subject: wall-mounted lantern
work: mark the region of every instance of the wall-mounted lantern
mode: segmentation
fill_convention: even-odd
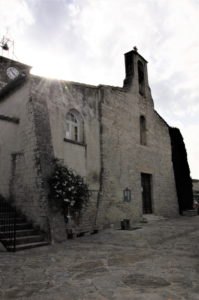
[[[123,192],[123,198],[124,202],[130,202],[131,200],[131,191],[128,187],[124,189]]]

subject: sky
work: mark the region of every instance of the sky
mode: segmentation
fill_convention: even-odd
[[[199,128],[199,44],[199,0],[53,0],[0,0],[0,38],[5,36],[15,43],[10,43],[10,51],[3,54],[27,64],[33,66],[32,73],[44,76],[98,85],[103,84],[122,86],[124,77],[124,59],[123,54],[137,46],[139,52],[148,62],[148,69],[149,81],[156,110],[166,121],[169,125],[180,129],[185,141],[192,178],[199,178],[199,166],[198,162],[199,148],[199,140],[198,136]]]

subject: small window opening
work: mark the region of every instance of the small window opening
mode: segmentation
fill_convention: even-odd
[[[74,128],[74,137],[75,141],[78,141],[78,127],[76,125]]]
[[[77,142],[83,142],[83,123],[82,119],[80,115],[77,111],[73,110],[66,115],[66,128],[65,135],[66,133],[66,138]]]
[[[139,88],[139,92],[141,95],[145,95],[145,84],[144,71],[144,67],[142,63],[140,62],[142,61],[138,61],[138,78]]]
[[[140,116],[140,141],[141,145],[145,145],[147,144],[146,131],[146,120],[144,116]]]

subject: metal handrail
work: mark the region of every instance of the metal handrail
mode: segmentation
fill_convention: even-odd
[[[15,252],[16,250],[16,209],[17,208],[13,207],[1,197],[0,198],[0,240],[7,249],[8,251],[12,251]]]

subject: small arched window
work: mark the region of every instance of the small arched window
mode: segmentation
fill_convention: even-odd
[[[146,120],[144,116],[142,116],[144,115],[140,116],[140,144],[142,145],[146,145],[147,143],[146,128]]]
[[[141,61],[138,61],[138,78],[139,88],[139,92],[141,95],[145,95],[145,80],[144,71],[144,67]]]
[[[82,143],[83,141],[83,123],[82,118],[79,112],[73,109],[67,113],[66,118],[66,131],[65,135],[66,139],[67,139]]]

